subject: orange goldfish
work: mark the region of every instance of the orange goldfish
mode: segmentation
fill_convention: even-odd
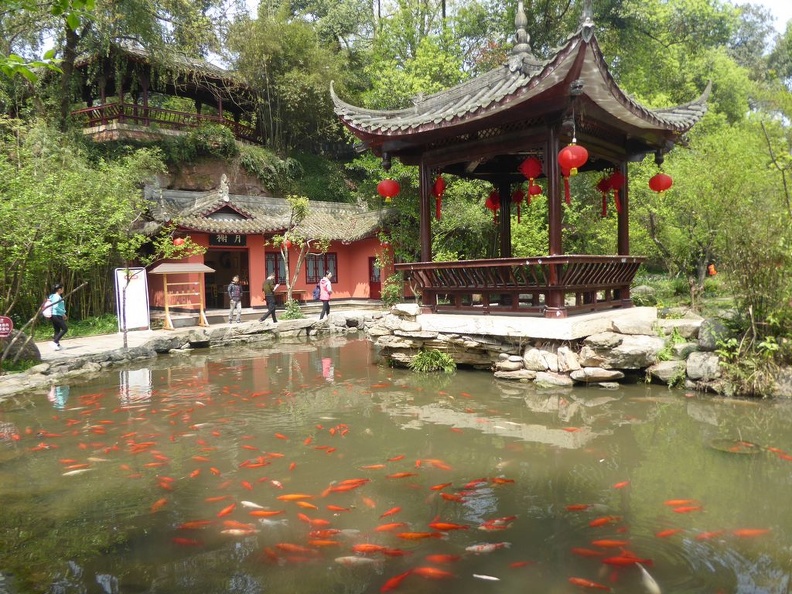
[[[443,531],[443,532],[455,530],[466,530],[470,526],[453,523],[437,521],[429,523],[429,527],[435,530]]]
[[[611,588],[607,586],[587,579],[576,577],[570,577],[568,581],[572,584],[580,587],[592,589],[604,590],[610,592]]]
[[[216,517],[222,517],[228,515],[233,512],[233,511],[236,507],[236,503],[232,503],[218,512]]]
[[[411,570],[408,570],[391,578],[380,588],[380,592],[384,593],[396,589],[400,585],[403,580],[411,574]]]
[[[594,519],[589,522],[589,527],[600,527],[608,524],[617,523],[623,519],[619,516],[604,516],[599,518]]]
[[[454,574],[447,571],[428,566],[413,568],[410,573],[418,575],[427,579],[446,579],[455,577]]]
[[[311,495],[299,493],[294,493],[292,494],[286,494],[277,496],[276,499],[283,501],[296,501],[308,499],[312,499],[314,497]]]
[[[445,564],[452,563],[461,559],[461,555],[447,554],[432,554],[426,556],[425,559],[431,563],[440,564]]]
[[[397,537],[408,540],[417,540],[429,538],[441,538],[443,535],[439,532],[403,532],[395,534]]]
[[[625,547],[630,543],[625,540],[601,539],[592,541],[593,545],[603,548],[616,548]]]
[[[381,519],[395,514],[399,512],[402,508],[397,506],[390,509],[385,512],[379,516]]]
[[[375,528],[376,532],[392,531],[406,526],[408,525],[404,522],[392,522],[394,523],[389,523],[381,525]]]
[[[760,528],[756,529],[736,529],[731,532],[735,536],[743,538],[748,538],[755,537],[767,534],[771,531],[769,528]]]
[[[659,538],[665,538],[681,532],[682,532],[682,529],[676,528],[672,529],[667,529],[656,533],[655,536]]]

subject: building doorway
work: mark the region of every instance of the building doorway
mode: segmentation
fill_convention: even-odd
[[[205,274],[205,289],[207,308],[229,308],[229,300],[227,288],[234,276],[238,275],[243,288],[242,301],[242,308],[250,307],[249,262],[248,249],[209,249],[204,256],[204,263],[215,270],[215,274]]]
[[[377,263],[377,257],[369,257],[368,261],[369,275],[369,295],[371,299],[381,299],[381,270]]]

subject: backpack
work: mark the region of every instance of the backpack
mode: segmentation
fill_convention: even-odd
[[[53,305],[51,299],[48,297],[42,305],[41,315],[48,319],[52,317],[52,313]]]
[[[319,300],[321,291],[320,290],[320,286],[321,285],[317,284],[312,293],[313,300]]]

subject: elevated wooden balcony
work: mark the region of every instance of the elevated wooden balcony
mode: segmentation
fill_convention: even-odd
[[[84,133],[93,135],[102,140],[113,135],[107,133],[111,129],[120,134],[125,125],[126,131],[134,135],[135,130],[142,130],[149,134],[155,134],[161,130],[184,132],[208,123],[221,125],[230,129],[234,133],[235,139],[263,145],[264,140],[253,127],[218,115],[206,115],[172,110],[130,103],[109,103],[72,111],[72,117],[83,126]]]
[[[531,258],[505,258],[464,261],[407,263],[395,264],[396,271],[404,273],[420,293],[423,306],[432,313],[465,313],[531,315],[549,318],[563,318],[571,314],[609,309],[631,307],[630,286],[639,267],[646,258],[629,256],[562,255]]]

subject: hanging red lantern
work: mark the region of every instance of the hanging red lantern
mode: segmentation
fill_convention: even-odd
[[[558,155],[558,161],[561,168],[569,171],[569,175],[576,175],[579,168],[583,166],[588,160],[588,151],[583,147],[576,144],[574,140],[568,145],[561,150]]]
[[[493,212],[493,222],[497,224],[497,212],[500,207],[500,198],[499,194],[497,190],[493,190],[488,197],[484,205]]]
[[[436,220],[440,220],[441,218],[442,197],[446,188],[446,182],[442,176],[438,176],[433,185],[432,189],[432,193],[436,199]]]
[[[649,180],[649,186],[652,190],[661,194],[667,190],[670,189],[673,183],[673,179],[668,175],[662,172],[658,173]]]
[[[390,178],[386,178],[377,184],[377,190],[380,195],[385,198],[385,203],[390,203],[392,198],[398,195],[400,191],[400,186],[398,182]]]
[[[517,205],[518,224],[521,222],[521,205],[525,197],[525,193],[523,191],[521,186],[518,186],[513,192],[511,196],[511,202]]]
[[[542,187],[537,184],[533,184],[529,187],[528,192],[527,201],[527,205],[530,205],[532,198],[542,195]]]
[[[529,181],[531,186],[533,185],[533,181],[542,174],[543,168],[541,160],[536,157],[527,157],[520,165],[518,169]]]
[[[286,250],[289,250],[291,247],[292,243],[289,239],[285,239],[283,242],[283,244]]]
[[[607,201],[608,195],[611,189],[611,182],[610,177],[607,176],[600,179],[596,186],[596,189],[601,192],[602,196],[601,209],[601,217],[604,218],[607,216]]]
[[[181,246],[185,243],[185,239],[181,237],[177,237],[173,239],[173,245],[177,247]]]
[[[626,180],[625,176],[619,171],[615,171],[609,178],[611,188],[614,192],[614,202],[616,207],[617,213],[621,214],[622,210],[621,201],[619,197],[619,191],[623,186]]]

